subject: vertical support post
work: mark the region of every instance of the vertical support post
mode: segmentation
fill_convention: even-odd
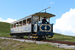
[[[10,28],[11,30],[11,25],[13,24],[10,24]]]
[[[33,33],[33,15],[31,18],[31,33]]]
[[[33,22],[33,15],[31,18],[31,25]]]
[[[45,12],[46,14],[46,10],[45,8]]]
[[[26,20],[26,25],[27,23],[27,18]]]
[[[19,26],[19,21],[18,23],[18,28]]]
[[[38,19],[39,19],[40,22],[40,14]]]
[[[22,27],[23,25],[23,19],[22,21]]]
[[[14,27],[14,22],[13,24],[13,29]]]
[[[37,33],[38,31],[38,22],[40,19],[40,15],[37,20]]]
[[[18,32],[19,30],[19,21],[18,23]]]
[[[11,32],[11,23],[10,25],[10,34]]]
[[[49,24],[50,22],[50,17],[49,19]]]

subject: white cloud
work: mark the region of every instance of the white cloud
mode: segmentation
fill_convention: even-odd
[[[14,21],[16,21],[16,19],[7,18],[6,20],[5,20],[1,18],[0,17],[0,22],[5,22],[10,23]]]
[[[50,2],[50,4],[53,4],[55,2]]]
[[[67,12],[62,15],[61,18],[57,19],[56,18],[56,22],[54,26],[54,32],[55,32],[67,35],[75,36],[75,9],[69,9],[71,10]]]

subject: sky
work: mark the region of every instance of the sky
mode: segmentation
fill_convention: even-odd
[[[75,19],[75,0],[0,0],[0,22],[6,22],[10,23],[14,21],[22,18],[30,15],[41,11],[42,10],[48,7],[50,7],[50,9],[46,9],[48,10],[46,12],[56,15],[56,16],[51,18],[50,21],[52,23],[54,23],[54,28],[53,26],[54,32],[66,35],[75,36],[75,21],[74,23]]]

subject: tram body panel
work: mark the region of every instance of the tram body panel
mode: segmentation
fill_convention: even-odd
[[[20,27],[12,28],[11,29],[11,33],[21,33],[25,32],[23,33],[27,32],[31,32],[31,24],[29,25],[25,25]]]
[[[23,32],[31,32],[31,23],[30,25],[26,25],[22,27],[23,29],[22,33]]]

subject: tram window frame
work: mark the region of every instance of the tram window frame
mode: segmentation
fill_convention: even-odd
[[[39,16],[33,16],[32,20],[32,24],[35,24],[35,22],[39,21]]]
[[[11,24],[10,28],[13,28],[13,24]]]
[[[50,22],[50,17],[48,17],[46,18],[47,22],[51,23]],[[42,20],[45,18],[40,16],[40,20],[42,24]]]
[[[16,27],[19,27],[18,21],[16,24]]]
[[[23,20],[23,25],[26,25],[26,20]]]
[[[26,25],[28,22],[28,20],[30,25],[31,23],[31,18],[28,18],[27,21]]]
[[[13,28],[16,28],[16,23],[14,23],[13,26]]]
[[[22,25],[22,21],[19,22],[19,27],[23,26]],[[20,24],[21,24],[21,25],[20,26]]]
[[[47,22],[51,23],[50,22],[50,17],[46,18]]]

